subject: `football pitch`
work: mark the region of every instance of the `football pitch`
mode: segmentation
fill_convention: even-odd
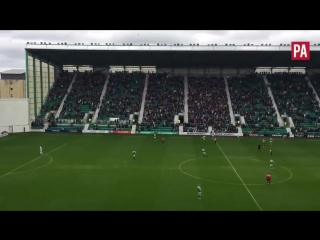
[[[0,138],[0,210],[191,210],[195,211],[212,210],[249,210],[253,211],[288,210],[320,210],[320,141],[313,139],[288,139],[285,144],[281,139],[274,139],[271,147],[273,151],[274,169],[269,168],[269,139],[266,138],[266,145],[259,153],[256,146],[262,142],[262,138],[219,138],[216,146],[210,136],[205,141],[199,136],[157,136],[157,141],[153,141],[153,135],[64,134],[22,133]],[[265,177],[268,172],[272,175],[271,185],[266,184]],[[197,187],[200,183],[202,190],[202,199],[198,199]],[[39,146],[43,146],[44,156],[39,155]],[[201,151],[204,147],[208,156],[203,158]],[[137,152],[135,161],[132,157],[133,149]],[[161,137],[165,137],[165,145],[161,144]]]

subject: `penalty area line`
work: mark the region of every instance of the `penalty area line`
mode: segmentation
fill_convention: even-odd
[[[242,179],[230,161],[222,149],[219,145],[218,143],[217,145],[218,147],[226,159],[233,170],[236,174],[239,179],[242,183],[245,188],[255,203],[261,212],[262,211],[263,211],[262,209],[254,197],[251,192],[248,188],[247,186]]]
[[[35,161],[41,158],[42,157],[44,156],[42,155],[38,157],[20,166],[5,174],[0,176],[0,179],[8,175],[9,175],[15,171]],[[52,150],[45,154],[43,155],[46,155],[59,149],[66,145],[67,143],[64,144]]]

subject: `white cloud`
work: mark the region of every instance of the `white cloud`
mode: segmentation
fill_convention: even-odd
[[[293,41],[309,41],[312,43],[320,43],[320,31],[307,31],[303,30],[289,31],[264,31],[260,30],[254,31],[236,31],[232,30],[208,31],[200,30],[202,31],[142,31],[138,30],[134,31],[15,31],[0,31],[0,71],[7,70],[13,68],[25,68],[25,52],[24,50],[26,42],[30,41],[35,42],[50,42],[54,43],[61,42],[74,43],[78,42],[89,43],[93,42],[100,43],[118,43],[116,44],[129,43],[137,44],[144,43],[168,43],[166,44],[180,43],[187,44],[192,43],[207,44],[216,43],[220,44],[231,43],[243,45],[245,43],[258,44],[265,43],[272,44],[289,43]]]

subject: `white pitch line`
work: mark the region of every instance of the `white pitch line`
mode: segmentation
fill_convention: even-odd
[[[262,209],[250,191],[240,176],[237,172],[235,168],[234,168],[232,164],[228,158],[225,154],[224,152],[219,145],[218,143],[217,145],[218,147],[230,165],[236,174],[238,178],[239,178],[243,185],[246,189],[249,194],[257,206],[260,210],[261,212],[262,210]]]
[[[1,176],[0,177],[1,178],[2,178],[21,168],[41,158],[43,156],[40,156],[22,165],[7,173]],[[67,143],[64,144],[54,149],[47,153],[45,154],[48,154],[57,150],[66,145]]]

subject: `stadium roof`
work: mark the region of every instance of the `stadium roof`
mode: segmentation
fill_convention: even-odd
[[[125,66],[156,66],[160,68],[182,68],[187,67],[191,68],[206,67],[237,68],[274,67],[305,67],[311,69],[319,68],[320,64],[320,46],[310,46],[311,53],[310,61],[291,61],[291,45],[284,46],[278,45],[249,45],[243,46],[227,45],[213,45],[199,46],[195,45],[189,46],[168,45],[164,46],[158,45],[132,45],[128,44],[120,45],[103,44],[105,45],[94,44],[88,45],[74,44],[70,45],[66,44],[27,44],[26,49],[29,53],[42,60],[48,62],[55,64],[72,65],[92,65],[98,67],[103,67],[112,65]]]
[[[0,72],[0,74],[24,74],[25,72],[25,70],[23,69],[11,69],[6,71]]]

